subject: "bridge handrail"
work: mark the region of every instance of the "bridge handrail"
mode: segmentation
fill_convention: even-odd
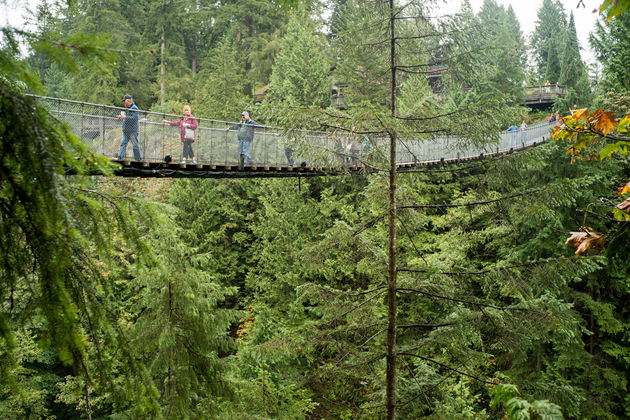
[[[127,110],[127,107],[122,107],[110,105],[93,103],[59,98],[32,94],[25,94],[28,96],[39,99],[55,102],[62,102],[85,106],[89,106],[114,110],[118,113]],[[140,114],[153,115],[178,119],[184,116],[182,115],[139,109],[138,111]],[[236,123],[235,121],[230,121],[218,120],[194,116],[199,121],[207,121],[232,125]],[[277,128],[270,126],[262,125],[263,128]]]

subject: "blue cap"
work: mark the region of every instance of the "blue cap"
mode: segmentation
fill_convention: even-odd
[[[241,116],[245,115],[249,116],[249,113],[247,111],[243,111],[241,114]]]

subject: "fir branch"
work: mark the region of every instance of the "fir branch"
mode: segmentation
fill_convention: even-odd
[[[350,309],[327,322],[325,323],[327,324],[331,324],[365,305],[377,297],[385,293],[386,290],[382,290],[377,293],[376,294],[360,303],[360,304],[356,305]]]
[[[565,257],[560,257],[558,258],[541,260],[533,262],[528,262],[522,263],[490,269],[474,271],[464,271],[442,272],[433,272],[429,270],[423,269],[414,269],[405,267],[401,267],[397,268],[397,271],[402,272],[427,273],[445,275],[481,275],[499,271],[506,270],[514,268],[527,267],[533,267],[551,262],[569,261],[569,258]]]
[[[449,322],[445,323],[441,323],[431,324],[423,323],[411,324],[397,325],[397,328],[402,329],[414,328],[423,329],[433,329],[441,327],[448,326],[456,325],[458,323],[454,322]]]
[[[410,356],[419,358],[426,361],[440,366],[446,369],[478,381],[484,383],[492,385],[496,385],[496,383],[491,381],[486,380],[471,374],[462,371],[432,359],[413,353],[401,352],[403,353],[396,353],[401,356]]]
[[[436,294],[417,289],[409,288],[397,288],[397,291],[415,293],[427,296],[450,301],[463,303],[479,307],[486,307],[504,311],[511,310],[524,310],[524,308],[517,307],[513,306],[498,306],[475,301],[456,298]]]
[[[400,120],[413,121],[423,121],[439,119],[453,116],[469,109],[468,107],[464,108],[445,113],[441,114],[433,115],[429,117],[403,117],[397,115],[393,117]]]
[[[142,50],[130,50],[99,47],[91,45],[81,45],[74,43],[68,43],[61,41],[54,41],[46,37],[12,27],[2,27],[0,31],[9,31],[25,37],[25,38],[39,42],[45,42],[65,50],[69,49],[74,50],[81,54],[91,51],[95,51],[107,53],[123,54],[128,53],[132,55],[135,54],[156,54],[156,49]]]
[[[522,193],[518,193],[502,197],[495,199],[480,201],[466,203],[460,204],[420,204],[414,205],[398,206],[399,209],[407,209],[430,208],[449,208],[466,207],[489,204],[523,196],[532,194],[537,193],[545,189],[543,188],[538,188],[536,189],[530,190]]]

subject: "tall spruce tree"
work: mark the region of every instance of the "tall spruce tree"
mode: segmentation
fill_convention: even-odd
[[[251,103],[251,99],[242,90],[242,81],[246,76],[238,57],[239,53],[235,42],[226,35],[218,44],[207,57],[202,64],[202,68],[196,77],[197,94],[194,103],[196,112],[202,115],[207,115],[217,119],[229,120],[234,118],[235,110],[244,108],[246,104]]]
[[[539,82],[543,83],[548,80],[552,83],[559,81],[560,71],[560,59],[559,55],[562,50],[562,44],[564,40],[564,35],[566,31],[566,16],[563,8],[561,4],[558,0],[543,0],[542,6],[538,9],[536,25],[535,29],[532,35],[530,48],[533,52],[533,56],[536,64],[536,74]]]
[[[559,84],[565,87],[564,95],[556,101],[556,105],[562,112],[566,112],[570,109],[589,107],[591,98],[590,85],[586,68],[580,56],[580,49],[577,37],[573,13],[571,13],[567,30],[565,43],[561,61],[561,68]]]
[[[328,66],[322,49],[321,42],[315,35],[314,25],[303,9],[297,12],[289,23],[286,36],[282,40],[283,47],[277,57],[271,77],[271,99],[275,102],[285,102],[290,105],[309,106],[324,108],[329,105],[330,83],[328,79]]]
[[[181,230],[175,227],[174,219],[166,220],[157,228],[152,230],[150,242],[154,253],[162,255],[160,264],[152,269],[137,274],[133,282],[128,282],[126,295],[131,297],[128,305],[131,313],[135,314],[131,344],[140,351],[160,394],[160,404],[163,418],[194,418],[200,413],[213,418],[219,411],[219,401],[230,398],[232,391],[228,376],[229,364],[225,356],[234,351],[233,340],[228,337],[228,329],[237,317],[233,309],[221,307],[227,296],[236,294],[236,288],[225,288],[213,280],[211,274],[195,268],[196,248],[186,245],[179,237]],[[169,216],[165,209],[163,217]]]
[[[481,60],[480,64],[484,66],[489,88],[509,97],[518,104],[522,98],[522,83],[525,78],[524,72],[526,51],[520,30],[520,25],[511,6],[507,10],[492,0],[485,0],[481,9],[477,16],[481,29],[480,33],[481,37],[479,45]]]
[[[604,90],[612,90],[620,92],[625,92],[629,90],[630,82],[630,13],[626,13],[606,23],[598,22],[596,31],[590,37],[590,43],[603,67],[603,75],[602,86]]]

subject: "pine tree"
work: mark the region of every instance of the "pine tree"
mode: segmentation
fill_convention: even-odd
[[[233,341],[228,337],[227,330],[237,318],[233,310],[221,307],[226,297],[236,293],[236,288],[226,288],[213,281],[210,275],[195,268],[196,249],[186,245],[179,240],[180,229],[174,227],[174,220],[165,220],[161,227],[152,231],[151,246],[155,253],[162,256],[161,264],[148,271],[138,274],[128,287],[131,300],[128,304],[135,315],[131,344],[139,350],[159,391],[163,418],[195,418],[200,411],[211,417],[219,411],[218,400],[231,397],[231,388],[227,373],[229,368],[228,361],[225,356],[234,350]]]
[[[587,73],[586,68],[581,59],[579,45],[577,37],[573,14],[571,12],[566,35],[566,39],[561,61],[561,69],[559,82],[565,89],[563,97],[556,100],[556,105],[562,112],[566,112],[570,109],[585,108],[590,104],[590,86]]]
[[[566,26],[566,16],[563,8],[558,0],[543,0],[543,4],[538,11],[536,26],[531,41],[531,47],[536,65],[536,72],[539,82],[544,83],[547,79],[552,83],[557,82],[560,74],[559,56]]]
[[[242,80],[246,76],[239,61],[238,50],[235,43],[226,37],[219,42],[217,46],[202,64],[202,69],[196,77],[197,94],[194,103],[198,113],[202,115],[210,115],[214,118],[228,120],[234,119],[235,110],[245,109],[245,105],[251,102],[242,90]]]
[[[292,19],[289,23],[286,36],[282,40],[283,46],[276,60],[271,77],[271,99],[276,102],[285,102],[290,105],[305,106],[312,106],[324,108],[329,104],[330,85],[327,78],[328,74],[328,67],[320,44],[314,34],[313,25],[303,8]]]
[[[628,46],[630,45],[630,13],[626,13],[604,24],[598,22],[595,33],[591,34],[590,41],[592,47],[596,53],[598,59],[603,65],[603,73],[604,77],[602,84],[604,90],[614,90],[620,92],[628,91],[628,86],[630,86],[630,55]]]
[[[481,64],[485,70],[485,76],[489,82],[487,87],[509,97],[515,102],[519,103],[522,96],[522,83],[525,77],[524,73],[525,61],[525,47],[520,30],[520,25],[511,7],[505,9],[492,0],[485,0],[482,8],[477,16],[481,29],[479,45],[481,60]]]

